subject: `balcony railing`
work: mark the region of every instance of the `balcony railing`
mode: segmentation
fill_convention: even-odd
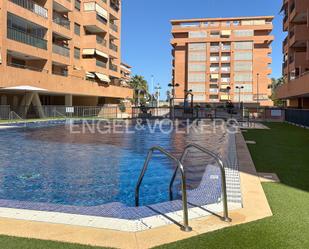
[[[120,8],[119,3],[119,1],[115,0],[111,0],[110,3],[110,7],[117,12],[118,12]]]
[[[47,19],[48,17],[48,10],[34,2],[30,0],[8,0],[10,1],[38,15]]]
[[[96,36],[96,41],[97,43],[102,45],[106,47],[107,43],[107,41],[103,38],[99,36]]]
[[[69,30],[70,30],[70,21],[66,18],[65,18],[62,16],[58,14],[54,13],[53,14],[53,22],[59,25],[64,27]]]
[[[110,43],[109,46],[110,49],[116,52],[118,51],[118,46],[112,43]]]
[[[96,60],[96,66],[104,68],[106,68],[106,64],[107,66],[106,62],[100,61],[101,60]]]
[[[110,70],[115,71],[117,72],[118,68],[116,65],[110,64],[109,66]]]
[[[55,44],[53,44],[53,53],[66,57],[70,57],[70,49],[66,47]]]
[[[230,67],[221,67],[221,71],[224,72],[230,72]]]
[[[34,67],[25,65],[18,64],[10,62],[7,62],[7,65],[13,67],[24,69],[30,70],[32,71],[43,72],[48,73],[48,70],[38,67]]]
[[[226,61],[230,61],[230,56],[222,56],[221,59],[221,61],[225,62]]]
[[[210,67],[210,72],[213,72],[211,73],[215,72],[219,72],[219,67]]]
[[[210,51],[213,52],[217,52],[221,49],[218,47],[210,47]]]
[[[210,57],[210,61],[213,62],[219,62],[219,57]]]
[[[47,50],[47,41],[41,38],[36,37],[30,34],[13,28],[9,27],[7,29],[7,35],[8,39],[10,39],[26,44],[39,48]]]
[[[230,51],[231,50],[231,46],[222,46],[221,49],[222,47],[222,51]]]
[[[110,27],[113,31],[118,32],[118,26],[116,24],[112,23],[110,23]]]

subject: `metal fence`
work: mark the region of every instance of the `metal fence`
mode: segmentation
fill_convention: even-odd
[[[309,127],[309,109],[303,110],[305,109],[286,109],[285,112],[285,120],[288,122],[303,126]]]
[[[10,106],[8,105],[0,105],[0,120],[8,120],[10,117]]]

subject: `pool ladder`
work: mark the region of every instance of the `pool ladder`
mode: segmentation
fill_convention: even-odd
[[[180,170],[181,176],[182,201],[183,217],[183,225],[181,226],[181,230],[188,232],[192,231],[192,229],[189,225],[188,213],[187,192],[186,178],[183,163],[188,154],[189,148],[194,148],[214,158],[219,166],[221,174],[221,181],[222,193],[223,207],[224,211],[222,219],[223,221],[230,222],[231,220],[228,216],[227,193],[226,188],[226,184],[225,167],[223,162],[219,156],[211,151],[197,144],[192,143],[186,146],[179,160],[174,156],[163,148],[159,146],[155,146],[149,149],[145,162],[137,183],[135,191],[135,204],[138,208],[139,204],[139,191],[145,174],[148,168],[149,163],[151,160],[154,152],[158,151],[176,163],[176,168],[171,179],[169,187],[169,195],[171,202],[173,199],[173,193],[172,188],[176,177],[179,170]]]

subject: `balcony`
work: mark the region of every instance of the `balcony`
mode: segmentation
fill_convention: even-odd
[[[120,1],[118,0],[111,0],[110,3],[110,7],[116,12],[118,12],[120,9]]]
[[[47,72],[49,71],[41,67],[38,67],[23,65],[10,62],[7,62],[7,64],[8,66],[17,68],[29,70],[39,72],[49,73]]]
[[[298,25],[294,26],[294,28],[290,30],[289,37],[289,45],[295,48],[306,47],[306,43],[309,39],[309,29],[306,24],[302,24],[304,25]]]
[[[219,72],[219,67],[210,67],[210,72],[213,73]]]
[[[107,43],[107,39],[106,41],[103,37],[97,36],[96,37],[96,42],[101,45],[105,47],[106,47]]]
[[[116,52],[118,52],[118,46],[112,43],[110,43],[109,46],[110,49]]]
[[[7,35],[8,39],[14,40],[28,45],[46,50],[47,50],[47,41],[41,38],[36,37],[30,34],[13,28],[9,27],[7,29]]]
[[[66,57],[70,57],[70,49],[68,47],[62,46],[55,44],[53,44],[53,50],[52,48],[53,53]]]
[[[84,28],[85,26],[86,30],[92,33],[104,33],[108,32],[107,21],[106,19],[99,15],[98,15],[96,11],[84,11],[83,14],[84,24]]]
[[[112,30],[116,32],[118,32],[118,26],[116,24],[112,23],[109,24],[109,25]]]
[[[96,35],[84,35],[82,39],[82,46],[85,50],[87,48],[91,49],[90,48],[99,50],[103,52],[108,53],[106,46],[107,42],[103,37]]]
[[[26,9],[42,17],[47,19],[48,17],[48,10],[34,2],[35,1],[27,0],[9,0],[9,1]]]
[[[116,72],[118,71],[118,67],[115,65],[111,63],[109,65],[109,69]]]
[[[217,88],[210,88],[209,91],[209,93],[214,94],[218,94],[219,93],[219,89]]]
[[[70,30],[70,21],[66,18],[65,18],[59,14],[58,14],[54,12],[53,15],[53,22],[69,30]]]

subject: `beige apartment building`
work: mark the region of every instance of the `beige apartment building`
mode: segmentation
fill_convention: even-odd
[[[173,58],[173,85],[179,84],[179,87],[175,87],[175,101],[181,102],[185,97],[187,92],[192,90],[194,102],[203,104],[207,103],[215,105],[220,105],[229,100],[235,103],[242,102],[247,105],[252,105],[271,106],[272,102],[270,99],[271,91],[269,87],[271,80],[269,76],[272,72],[270,66],[272,60],[270,56],[272,50],[270,45],[274,38],[271,34],[273,28],[272,21],[274,16],[260,16],[256,17],[216,18],[210,18],[179,20],[172,20],[172,32],[173,38],[171,42],[173,48],[172,52]]]
[[[275,91],[278,99],[286,100],[286,105],[289,107],[309,109],[309,0],[284,0],[282,10],[284,12],[283,29],[287,34],[287,36],[283,43],[283,52],[284,56],[283,61],[283,72],[285,83]]]
[[[121,54],[120,50],[121,42],[121,0],[2,0],[0,4],[0,91],[1,105],[19,106],[36,105],[94,106],[117,103],[122,99],[131,98],[133,93],[121,80]]]

